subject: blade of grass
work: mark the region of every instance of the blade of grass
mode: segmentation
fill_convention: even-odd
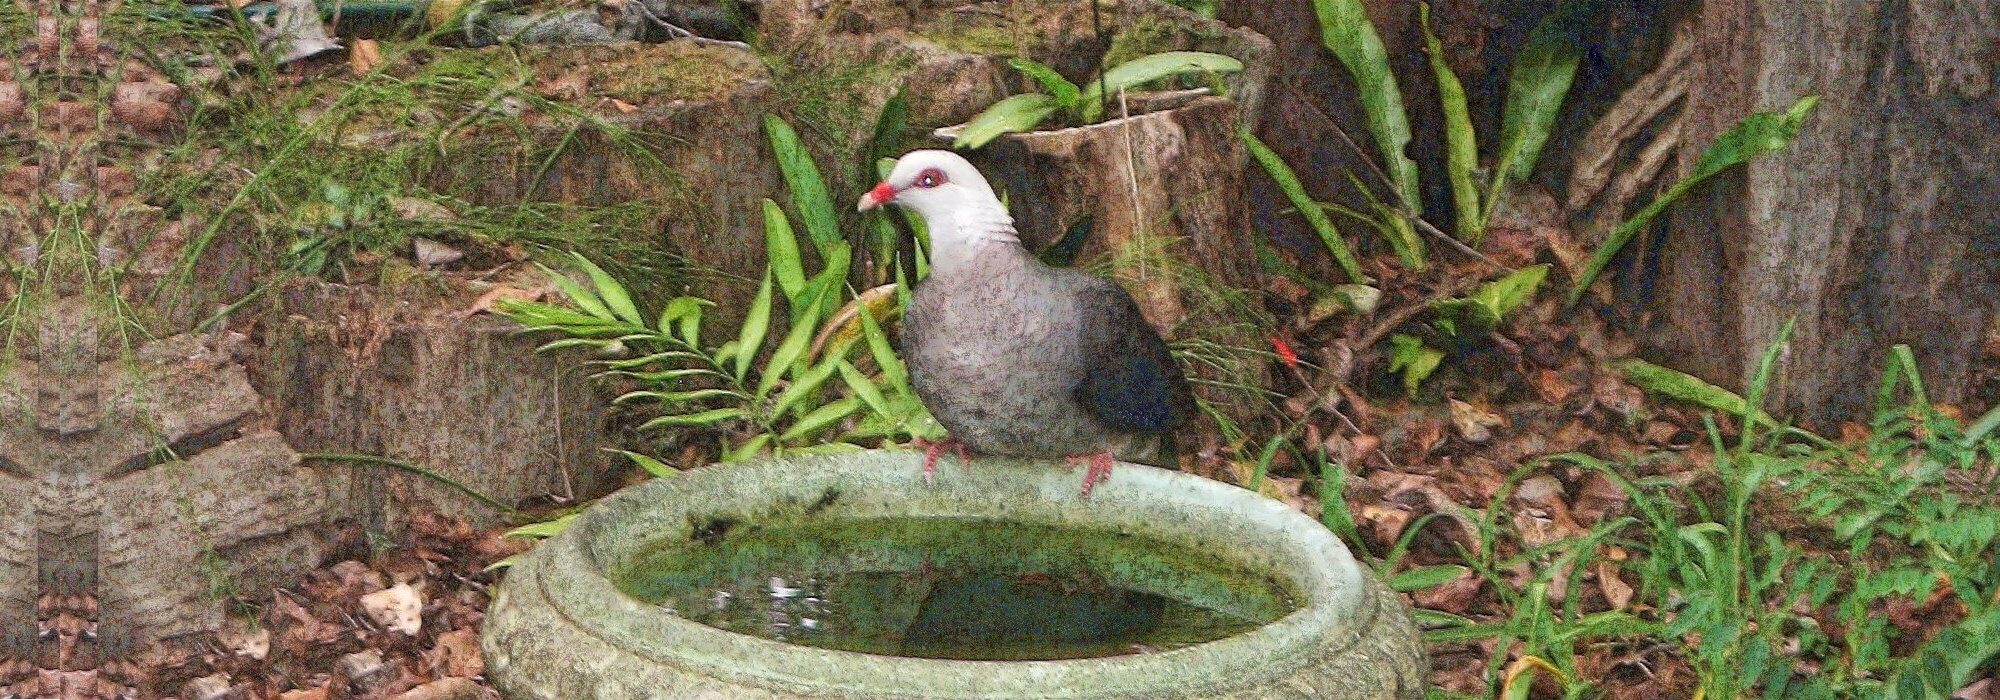
[[[777,203],[767,198],[762,200],[763,205],[765,240],[768,265],[780,289],[786,296],[790,307],[797,307],[798,299],[806,284],[801,253],[795,234],[787,217]]]
[[[768,331],[772,307],[772,276],[767,272],[747,314],[737,340],[737,348],[735,356],[735,374],[739,380],[747,376],[749,365],[758,352]]]
[[[839,231],[834,207],[828,190],[818,168],[790,125],[775,115],[765,114],[764,119],[767,133],[782,174],[809,238],[821,253],[825,254],[828,247],[843,240]]]
[[[1104,98],[1158,79],[1185,73],[1223,73],[1240,71],[1244,67],[1240,61],[1230,56],[1200,51],[1170,51],[1139,57],[1104,71],[1099,80],[1091,81],[1082,93],[1078,103],[1078,118],[1085,124],[1095,123],[1102,116]]]
[[[1419,15],[1430,64],[1436,80],[1445,124],[1447,172],[1455,207],[1457,237],[1468,244],[1477,245],[1483,237],[1485,228],[1484,214],[1480,204],[1480,194],[1474,182],[1474,171],[1478,165],[1476,136],[1470,118],[1466,95],[1462,85],[1445,60],[1441,42],[1430,27],[1430,5],[1421,2]]]
[[[1056,111],[1058,105],[1054,97],[1038,93],[1028,93],[1008,97],[993,104],[965,124],[954,139],[953,148],[962,150],[979,148],[1003,134],[1031,130]]]
[[[1010,58],[1007,62],[1009,66],[1033,79],[1045,93],[1053,98],[1057,109],[1067,111],[1077,107],[1081,91],[1076,85],[1065,79],[1052,68],[1044,64],[1025,58]]]
[[[1483,217],[1489,217],[1508,181],[1522,181],[1529,176],[1553,128],[1556,116],[1569,91],[1581,61],[1582,44],[1573,30],[1569,12],[1573,4],[1566,2],[1531,31],[1522,50],[1514,59],[1504,105],[1500,144],[1492,179],[1485,199]]]
[[[1368,281],[1349,247],[1320,206],[1309,197],[1297,176],[1279,156],[1250,132],[1246,126],[1239,129],[1239,135],[1251,156],[1273,180],[1298,212],[1319,237],[1343,272],[1354,283],[1364,283]]]
[[[1348,71],[1354,80],[1369,128],[1383,159],[1383,167],[1398,198],[1413,216],[1421,215],[1421,197],[1416,163],[1405,154],[1411,135],[1399,88],[1391,71],[1386,49],[1368,17],[1362,0],[1314,0],[1323,43]],[[1405,264],[1418,270],[1424,266],[1422,245],[1408,221],[1399,217],[1397,227],[1404,250],[1398,250]]]
[[[1568,298],[1568,304],[1574,305],[1622,247],[1670,205],[1705,180],[1729,168],[1745,163],[1758,156],[1785,149],[1796,136],[1805,116],[1817,103],[1816,95],[1799,98],[1788,110],[1780,112],[1760,112],[1747,117],[1722,135],[1707,149],[1689,174],[1616,228],[1594,252],[1574,283]]]

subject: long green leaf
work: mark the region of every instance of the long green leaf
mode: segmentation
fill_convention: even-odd
[[[838,369],[838,358],[829,358],[819,364],[804,372],[799,379],[786,388],[773,403],[768,415],[774,421],[814,392],[820,389]]]
[[[1400,572],[1389,578],[1388,585],[1397,592],[1413,592],[1435,587],[1457,579],[1470,570],[1464,566],[1448,564],[1418,567]]]
[[[1347,277],[1356,283],[1363,283],[1367,281],[1349,247],[1320,206],[1310,198],[1294,172],[1279,156],[1244,127],[1239,129],[1239,134],[1249,153],[1272,179],[1321,240]]]
[[[840,290],[846,288],[851,262],[851,247],[845,240],[829,246],[823,253],[824,268],[808,282],[801,300],[808,301],[816,300],[822,315],[830,315],[837,310],[841,302]],[[793,313],[797,313],[797,303],[792,303]]]
[[[818,300],[826,296],[828,287],[822,286],[802,308],[794,310],[790,330],[763,368],[753,396],[759,399],[765,398],[780,378],[794,371],[793,366],[803,357],[817,331],[821,305]]]
[[[850,397],[826,404],[802,417],[778,438],[781,444],[816,432],[827,427],[851,414],[862,405],[858,400]]]
[[[772,308],[772,276],[767,273],[764,278],[747,314],[736,342],[735,365],[735,375],[740,378],[747,376],[749,364],[758,352],[768,331]]]
[[[625,456],[653,477],[659,478],[677,476],[680,471],[652,457],[639,453],[620,449],[602,448],[606,451],[617,453]]]
[[[1032,130],[1058,108],[1054,97],[1038,93],[1029,93],[1009,97],[996,102],[964,125],[954,140],[953,147],[957,149],[977,149],[1003,134]]]
[[[865,174],[868,165],[877,159],[895,157],[908,122],[909,107],[904,88],[900,87],[884,104],[872,131],[868,156],[861,164]]]
[[[1105,71],[1101,79],[1090,81],[1078,99],[1078,115],[1084,124],[1094,123],[1101,117],[1106,97],[1162,78],[1189,73],[1223,73],[1240,71],[1244,67],[1240,61],[1230,56],[1206,52],[1188,51],[1170,51],[1139,57]]]
[[[1571,288],[1568,303],[1575,304],[1620,249],[1670,205],[1705,180],[1731,167],[1745,163],[1758,156],[1781,150],[1789,145],[1796,136],[1805,116],[1817,103],[1817,96],[1805,96],[1784,111],[1762,112],[1751,115],[1720,136],[1704,153],[1689,174],[1620,225],[1599,245]]]
[[[1570,89],[1582,57],[1582,43],[1576,34],[1565,10],[1559,9],[1530,31],[1523,48],[1514,58],[1503,115],[1500,145],[1493,176],[1484,205],[1489,216],[1507,180],[1522,181],[1530,175],[1553,128],[1557,114]]]
[[[644,327],[645,323],[625,288],[600,267],[581,254],[572,252],[572,256],[591,279],[599,295],[612,312],[621,320],[638,327]]]
[[[1688,374],[1635,358],[1627,358],[1614,362],[1614,367],[1629,381],[1640,388],[1659,395],[1730,414],[1742,418],[1752,418],[1764,424],[1775,424],[1774,420],[1760,410],[1754,411],[1743,397]]]
[[[809,237],[817,249],[824,253],[828,246],[844,241],[838,229],[835,206],[817,166],[790,126],[775,115],[765,114],[764,119],[767,132],[782,174]]]
[[[515,528],[504,533],[502,537],[545,538],[557,535],[564,531],[583,511],[579,509],[551,520],[528,524]]]
[[[1474,180],[1474,172],[1478,166],[1477,143],[1463,86],[1446,62],[1441,42],[1430,28],[1430,5],[1420,3],[1420,19],[1430,64],[1438,85],[1446,136],[1446,168],[1455,207],[1457,239],[1476,246],[1484,236],[1485,220],[1480,203],[1480,194]]]
[[[874,172],[873,164],[881,159],[899,155],[907,122],[909,109],[903,88],[899,88],[883,106],[873,130],[867,155],[858,165],[860,182],[873,182],[885,176]],[[866,282],[879,283],[886,281],[891,261],[896,260],[898,235],[890,217],[886,216],[867,217],[869,227],[867,247],[877,277]]]
[[[789,304],[796,307],[799,295],[806,284],[801,252],[788,218],[776,202],[767,198],[762,200],[767,261],[780,290],[785,294]]]
[[[618,321],[617,316],[593,293],[577,284],[566,275],[545,266],[540,266],[550,277],[552,284],[584,312],[605,321]]]
[[[1009,66],[1033,79],[1041,87],[1044,92],[1054,98],[1057,110],[1073,110],[1078,103],[1080,89],[1047,65],[1025,58],[1012,58],[1007,61]]]
[[[692,368],[652,372],[611,371],[592,376],[597,377],[621,376],[644,382],[654,382],[658,383],[673,382],[693,376],[714,376],[720,378],[725,376],[710,369]]]
[[[730,397],[747,401],[748,397],[732,390],[717,388],[705,388],[685,391],[669,392],[661,392],[645,390],[629,392],[614,399],[613,404],[621,404],[642,399],[656,399],[679,403],[684,403],[719,397]]]
[[[885,379],[900,393],[907,396],[911,394],[906,368],[895,352],[885,333],[872,313],[862,313],[857,315],[872,356],[876,361],[882,372]],[[900,282],[897,290],[901,293],[902,287]]]
[[[859,400],[860,399],[878,416],[889,417],[892,413],[887,400],[875,383],[849,362],[843,358],[838,360],[838,366],[844,382]]]
[[[574,347],[589,347],[601,351],[610,347],[614,341],[601,339],[585,338],[566,338],[549,342],[537,347],[534,352],[538,354],[543,354]]]
[[[1404,153],[1412,136],[1399,88],[1391,71],[1386,50],[1368,17],[1362,0],[1314,0],[1323,42],[1353,77],[1370,131],[1384,160],[1383,165],[1402,203],[1415,215],[1422,215],[1417,165]],[[1422,241],[1417,238],[1408,221],[1397,217],[1398,243],[1408,251],[1398,251],[1407,266],[1423,267]]]
[[[673,350],[653,353],[638,357],[606,363],[602,366],[612,370],[621,370],[630,369],[668,360],[702,360],[702,355],[686,351]]]
[[[726,463],[740,462],[758,455],[771,441],[774,437],[769,433],[759,433],[724,454],[719,461]]]
[[[642,430],[672,426],[706,426],[732,419],[741,418],[746,415],[746,410],[739,408],[721,408],[690,414],[663,416],[650,420],[638,427]]]

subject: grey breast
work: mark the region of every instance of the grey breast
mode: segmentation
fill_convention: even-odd
[[[934,417],[958,440],[982,453],[1031,457],[1057,457],[1099,452],[1111,436],[1076,404],[1073,394],[1084,372],[1077,326],[1076,300],[1052,271],[1038,266],[1023,252],[1017,256],[994,255],[948,276],[934,276],[916,288],[904,321],[903,342],[914,388]]]

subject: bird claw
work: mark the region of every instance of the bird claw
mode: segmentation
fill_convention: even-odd
[[[951,449],[960,459],[962,464],[969,466],[971,461],[964,443],[954,439],[947,439],[933,443],[921,437],[913,439],[913,445],[922,447],[925,451],[925,455],[922,465],[922,479],[927,486],[932,482],[935,471],[935,464],[941,451]]]
[[[1073,468],[1080,463],[1087,464],[1086,474],[1080,492],[1080,498],[1088,498],[1096,484],[1107,480],[1111,474],[1114,457],[1109,451],[1097,454],[1073,456],[1065,458],[1065,462]]]

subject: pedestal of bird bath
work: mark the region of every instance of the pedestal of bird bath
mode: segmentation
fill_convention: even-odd
[[[1247,491],[1186,474],[1122,463],[1088,500],[1076,496],[1078,474],[1056,464],[994,459],[942,465],[933,484],[923,484],[915,454],[871,452],[713,467],[640,485],[606,499],[518,562],[500,585],[481,635],[489,675],[508,697],[522,699],[732,698],[1284,698],[1411,699],[1423,697],[1427,664],[1405,606],[1354,560],[1340,542],[1309,517]],[[710,627],[628,593],[630,580],[662,552],[733,546],[761,531],[915,519],[1144,540],[1276,587],[1288,601],[1267,623],[1212,641],[1159,652],[1044,661],[970,661],[869,654],[792,644]],[[1109,585],[1202,601],[1195,565],[1107,567]],[[1026,536],[995,550],[995,561],[1023,561],[1041,555],[1092,555],[1046,549],[1049,542]],[[832,550],[832,560],[856,555]]]

